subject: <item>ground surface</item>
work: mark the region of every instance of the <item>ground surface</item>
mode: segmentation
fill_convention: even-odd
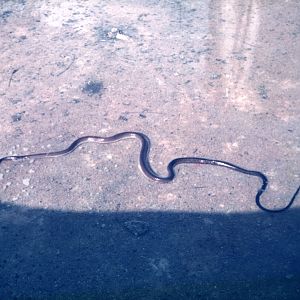
[[[142,131],[152,139],[151,161],[158,172],[165,174],[167,161],[180,156],[201,156],[226,160],[267,174],[271,184],[263,202],[269,207],[278,207],[288,200],[299,184],[300,156],[299,94],[300,90],[300,1],[255,0],[183,1],[95,1],[17,1],[0,1],[0,125],[0,156],[64,149],[77,137],[85,135],[110,135],[123,131]],[[284,214],[271,215],[258,211],[254,199],[259,183],[257,179],[221,168],[182,166],[174,183],[165,185],[150,181],[142,175],[137,166],[139,147],[138,141],[128,140],[117,144],[105,145],[88,144],[69,156],[56,159],[1,164],[0,169],[0,245],[0,298],[87,299],[300,299],[300,200]]]

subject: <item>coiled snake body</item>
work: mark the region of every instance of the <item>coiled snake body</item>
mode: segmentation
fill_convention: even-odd
[[[300,185],[286,206],[279,209],[270,209],[263,206],[260,201],[260,198],[267,188],[268,184],[268,178],[261,172],[246,169],[234,164],[225,161],[198,157],[186,157],[176,158],[169,162],[167,167],[168,175],[164,177],[156,173],[151,166],[149,161],[150,141],[148,137],[144,134],[139,132],[123,132],[109,137],[91,136],[87,136],[81,137],[76,140],[66,149],[59,151],[40,153],[24,155],[8,156],[0,158],[0,164],[5,161],[17,161],[29,159],[37,159],[58,157],[72,153],[77,148],[84,143],[91,142],[96,142],[102,144],[117,142],[121,140],[135,138],[141,141],[141,147],[139,159],[139,165],[143,173],[149,178],[158,182],[167,183],[172,181],[176,177],[175,168],[176,166],[182,164],[205,164],[223,167],[248,175],[260,178],[262,182],[261,186],[258,190],[255,198],[257,206],[264,211],[271,212],[281,212],[288,209],[293,203],[300,190]]]

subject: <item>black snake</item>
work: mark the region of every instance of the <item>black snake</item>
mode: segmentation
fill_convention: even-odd
[[[96,142],[102,144],[117,142],[124,139],[133,138],[137,138],[141,143],[141,149],[139,159],[139,165],[143,173],[149,178],[155,181],[165,183],[171,182],[175,177],[175,166],[182,164],[205,164],[223,167],[242,173],[260,178],[262,182],[261,186],[258,190],[255,198],[257,206],[264,211],[271,212],[281,212],[288,209],[293,203],[300,190],[300,185],[293,195],[289,202],[285,207],[278,209],[270,209],[263,206],[260,201],[261,195],[266,191],[268,184],[268,178],[261,172],[246,169],[234,164],[225,161],[198,157],[186,157],[176,158],[169,162],[167,167],[168,175],[164,177],[156,173],[151,166],[149,161],[150,141],[148,137],[144,134],[139,132],[123,132],[109,137],[91,136],[87,136],[81,137],[76,140],[66,149],[59,151],[41,153],[22,155],[7,156],[0,158],[0,164],[5,161],[16,161],[30,159],[50,158],[57,157],[69,154],[82,144],[89,142]]]

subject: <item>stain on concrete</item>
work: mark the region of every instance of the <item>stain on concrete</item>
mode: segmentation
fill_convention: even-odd
[[[95,94],[102,95],[103,89],[103,83],[100,81],[96,81],[90,80],[83,86],[82,91],[84,93],[85,93],[90,96],[95,95]]]

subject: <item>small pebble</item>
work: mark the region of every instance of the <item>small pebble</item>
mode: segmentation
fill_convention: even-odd
[[[126,35],[119,33],[116,34],[116,39],[126,41],[129,39],[127,35],[126,37]]]
[[[146,222],[135,220],[131,220],[123,223],[123,226],[132,234],[137,237],[139,237],[145,235],[149,230],[149,224]]]
[[[25,186],[29,186],[30,182],[30,179],[28,178],[24,178],[26,179],[22,179],[24,180],[22,181]]]

